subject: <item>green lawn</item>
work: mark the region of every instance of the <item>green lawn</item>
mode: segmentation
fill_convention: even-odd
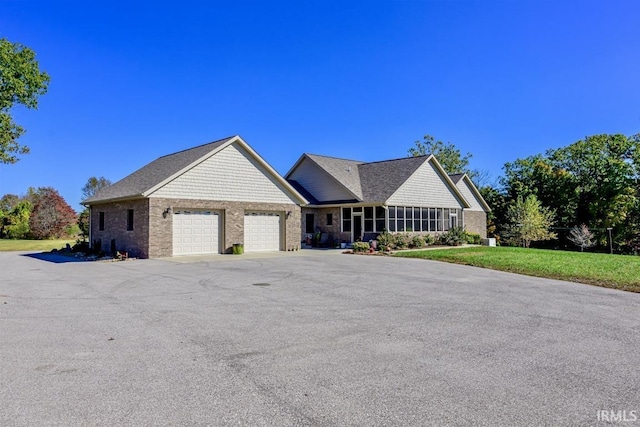
[[[402,252],[395,255],[401,257],[421,258],[462,264],[534,276],[564,280],[635,292],[640,292],[640,257],[593,253],[588,253],[507,247],[473,247],[469,248],[441,249]]]
[[[63,249],[68,242],[72,247],[76,241],[75,239],[69,240],[62,239],[58,240],[22,240],[0,239],[0,251],[49,251],[53,249]]]

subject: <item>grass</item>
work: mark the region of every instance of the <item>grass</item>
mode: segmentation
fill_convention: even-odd
[[[68,242],[72,247],[76,241],[75,239],[67,240],[69,239],[49,240],[22,240],[0,239],[0,251],[49,251],[53,249],[63,249]]]
[[[511,247],[474,247],[467,248],[413,251],[398,253],[394,256],[427,259],[474,266],[528,275],[582,283],[634,292],[640,292],[640,257],[632,256],[550,250],[517,248]]]

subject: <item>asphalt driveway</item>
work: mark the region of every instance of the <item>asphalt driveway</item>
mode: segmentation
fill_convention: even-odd
[[[310,251],[262,258],[224,256],[186,260],[144,260],[112,263],[50,262],[16,253],[0,253],[0,426],[63,425],[327,425],[604,425],[615,416],[620,425],[640,425],[640,295],[576,284],[422,260],[355,256]]]

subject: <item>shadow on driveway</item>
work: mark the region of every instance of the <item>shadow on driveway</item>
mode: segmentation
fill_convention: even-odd
[[[54,253],[44,253],[35,253],[25,254],[21,255],[24,256],[40,260],[58,264],[62,263],[83,262],[90,262],[84,259],[78,258],[71,256],[62,255]]]

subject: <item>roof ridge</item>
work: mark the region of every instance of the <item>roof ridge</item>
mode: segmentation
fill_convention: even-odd
[[[204,146],[213,144],[217,143],[231,139],[235,137],[239,137],[239,135],[233,135],[231,136],[213,141],[189,148],[188,148],[181,150],[168,154],[158,157],[158,159],[159,159],[175,155],[181,153],[200,148],[204,147]]]
[[[382,160],[370,162],[363,162],[364,165],[382,163],[392,162],[396,161],[413,159],[422,158],[426,158],[430,156],[430,153],[429,155],[413,156],[404,157],[392,159]]]
[[[350,159],[333,156],[329,156],[316,154],[310,153],[304,153],[304,155],[311,156],[313,156],[327,158],[331,159],[349,161],[359,163],[366,163],[366,162],[359,160]]]

